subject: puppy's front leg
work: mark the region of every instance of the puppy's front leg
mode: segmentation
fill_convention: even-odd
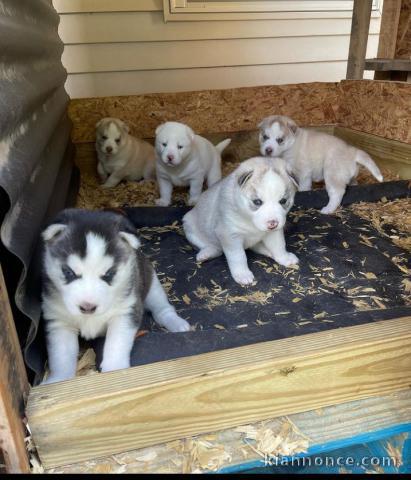
[[[104,184],[103,183],[102,188],[110,188],[115,187],[120,183],[121,179],[122,178],[118,176],[114,173],[112,173],[108,178]]]
[[[200,178],[196,178],[190,181],[190,185],[189,196],[188,205],[193,206],[196,204],[202,192],[203,182],[204,184],[204,179],[205,178],[201,177]]]
[[[98,162],[97,167],[97,171],[100,178],[101,182],[105,182],[107,180],[108,176],[108,175],[105,170],[101,162]]]
[[[74,377],[76,372],[78,352],[79,352],[78,333],[74,330],[62,327],[51,327],[47,334],[48,365],[50,371],[47,379],[41,383],[47,384],[70,379]]]
[[[263,243],[267,248],[271,254],[272,258],[281,265],[288,266],[299,263],[298,257],[292,253],[286,250],[286,246],[283,229],[279,229],[271,232],[267,234],[265,238],[263,239]]]
[[[169,206],[171,202],[171,198],[173,187],[171,181],[163,177],[157,175],[157,179],[160,193],[160,198],[155,201],[156,205],[159,206]]]
[[[152,282],[149,291],[145,300],[145,308],[152,312],[153,317],[157,324],[165,328],[171,332],[181,332],[190,331],[190,324],[180,317],[179,317],[174,308],[169,302],[166,294],[155,272],[153,270]]]
[[[103,352],[103,359],[101,363],[101,371],[106,372],[130,367],[130,354],[138,328],[138,322],[131,318],[131,315],[125,315],[116,319],[109,324],[106,335]],[[137,316],[142,317],[142,310]]]
[[[220,239],[225,256],[232,276],[236,282],[242,285],[248,285],[254,283],[254,274],[248,269],[247,257],[244,249],[242,240],[238,237],[227,237],[223,234]]]

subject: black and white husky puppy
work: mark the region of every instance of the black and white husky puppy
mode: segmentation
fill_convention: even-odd
[[[130,367],[130,354],[136,333],[141,323],[144,309],[149,310],[158,324],[173,332],[181,332],[190,330],[189,324],[177,315],[175,308],[171,306],[152,266],[139,249],[140,243],[133,225],[123,216],[114,212],[66,209],[42,232],[43,248],[42,310],[46,325],[48,357],[50,373],[44,384],[70,379],[75,376],[79,349],[78,336],[88,339],[106,335],[101,366],[102,372]]]

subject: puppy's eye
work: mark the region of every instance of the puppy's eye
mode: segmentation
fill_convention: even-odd
[[[253,204],[258,207],[259,207],[263,204],[262,200],[257,198],[258,199],[254,199],[253,202]]]
[[[182,145],[178,145],[178,149],[180,150],[184,147]]]
[[[109,138],[105,135],[104,134],[101,138],[104,140],[107,140]]]
[[[119,144],[121,140],[121,136],[120,138],[115,139],[116,144]]]
[[[63,265],[62,268],[62,272],[64,276],[66,283],[68,284],[74,281],[79,278],[81,277],[77,275],[76,275],[74,271],[69,267],[67,265]]]
[[[280,145],[284,142],[284,138],[277,138],[276,140],[279,145]]]
[[[168,146],[167,145],[167,142],[163,142],[162,145],[164,147]]]
[[[283,197],[280,201],[279,203],[282,205],[285,205],[287,202],[287,198]]]
[[[264,134],[262,138],[263,138],[264,142],[265,141],[269,139],[269,136],[265,134]]]
[[[116,271],[114,267],[111,267],[102,277],[101,275],[101,279],[107,283],[107,284],[111,285],[111,283],[116,273]]]

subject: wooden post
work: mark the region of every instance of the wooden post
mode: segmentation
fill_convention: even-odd
[[[380,31],[377,58],[394,59],[395,56],[397,37],[402,0],[384,0]],[[376,71],[374,75],[374,79],[381,80],[386,80],[391,78],[391,72],[384,72]]]
[[[0,450],[4,459],[7,473],[25,473],[30,472],[28,457],[24,441],[24,426],[22,420],[25,401],[28,395],[29,385],[17,334],[10,306],[2,270],[0,264]]]
[[[364,66],[367,46],[372,5],[372,0],[354,0],[353,14],[352,21],[350,43],[346,79],[363,79]]]

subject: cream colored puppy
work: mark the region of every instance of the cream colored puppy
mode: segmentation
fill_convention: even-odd
[[[155,161],[155,152],[154,147],[147,142],[132,136],[129,133],[129,127],[121,120],[115,118],[107,117],[99,121],[96,125],[96,147],[98,158],[98,163],[97,167],[98,173],[103,183],[102,188],[108,188],[117,186],[121,180],[147,180],[154,179]]]
[[[298,182],[300,191],[310,190],[313,182],[324,180],[329,199],[328,204],[321,209],[321,213],[328,214],[333,213],[340,204],[348,184],[355,184],[359,169],[359,165],[366,167],[378,181],[383,182],[383,176],[375,163],[367,153],[352,146],[340,139],[324,133],[299,127],[290,117],[276,115],[265,118],[259,125],[260,130],[259,137],[261,154],[270,157],[281,157],[286,160],[288,171],[295,176]]]
[[[160,193],[160,198],[155,201],[158,206],[170,206],[173,186],[189,186],[189,205],[195,205],[202,191],[205,179],[209,188],[221,179],[221,153],[232,140],[226,139],[215,146],[208,140],[194,133],[192,129],[184,124],[176,122],[167,122],[160,125],[156,130],[155,146],[157,155],[156,170]]]
[[[238,284],[247,285],[254,281],[254,276],[248,267],[245,250],[249,248],[273,259],[281,265],[288,266],[298,263],[298,259],[294,254],[287,251],[284,236],[284,228],[287,213],[292,206],[296,189],[295,183],[287,173],[283,160],[255,157],[241,163],[236,170],[202,194],[196,206],[183,217],[183,226],[187,239],[199,249],[196,259],[200,262],[225,254],[232,277]]]

